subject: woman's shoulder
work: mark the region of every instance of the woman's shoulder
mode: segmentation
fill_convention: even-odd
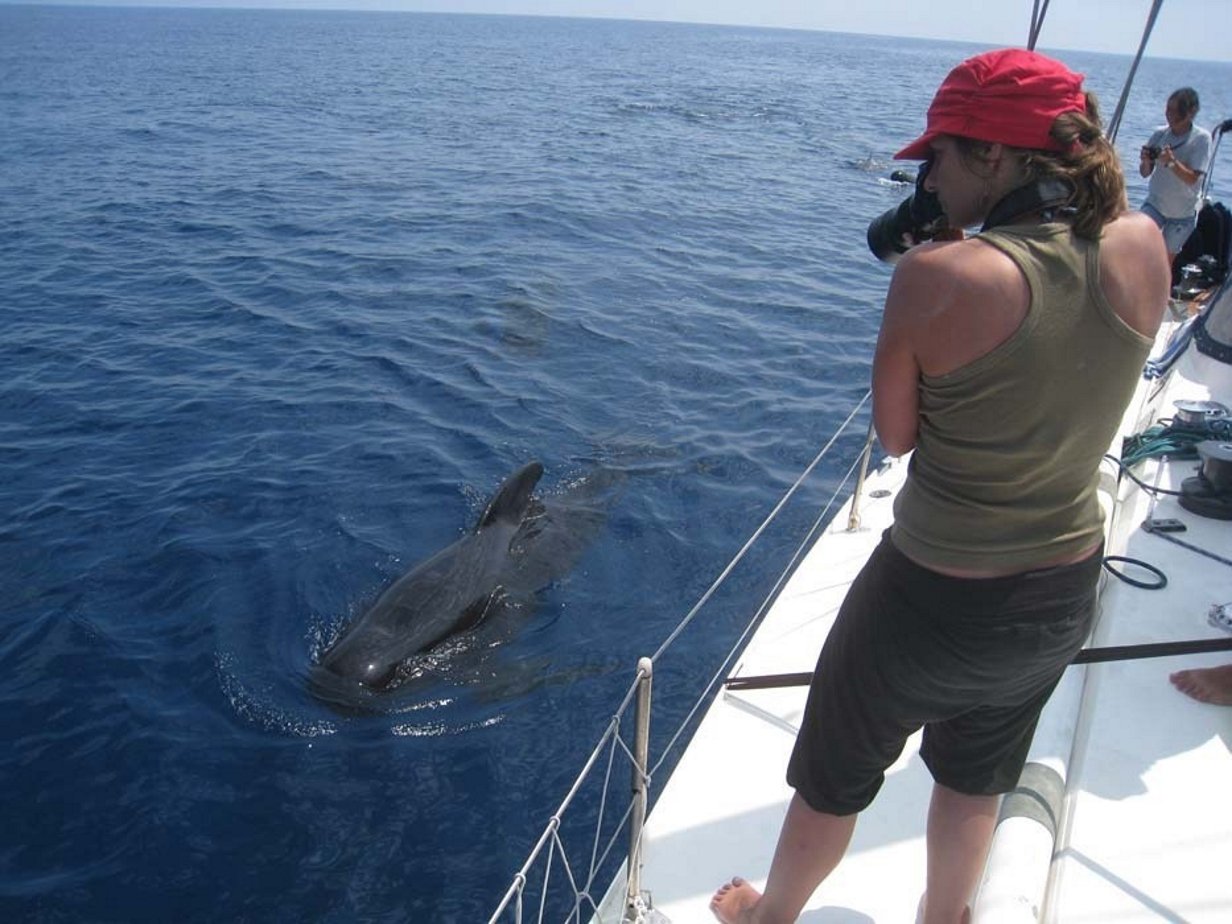
[[[1111,307],[1125,322],[1142,334],[1152,337],[1157,330],[1167,304],[1171,283],[1171,271],[1166,249],[1160,229],[1150,217],[1140,212],[1126,212],[1105,226],[1100,245],[1100,284]]]
[[[912,249],[905,254],[897,266],[892,284],[913,291],[925,300],[935,303],[946,294],[961,302],[975,301],[1005,293],[1006,286],[1015,284],[1021,274],[1017,265],[1003,250],[978,237],[968,237],[962,240],[929,243]]]
[[[978,281],[987,278],[989,270],[1009,265],[1008,256],[979,236],[969,236],[959,240],[940,241],[924,244],[909,250],[899,262],[896,272],[922,279],[940,275],[956,279]]]
[[[1141,211],[1126,211],[1104,226],[1101,238],[1101,253],[1106,258],[1145,259],[1150,260],[1161,255],[1166,262],[1166,250],[1160,228],[1151,217]]]
[[[920,369],[928,375],[944,375],[987,353],[1013,333],[1029,310],[1030,290],[1022,271],[1006,254],[977,237],[961,241],[922,246],[909,251],[898,264],[887,301],[885,321],[893,331],[901,330],[912,344]]]

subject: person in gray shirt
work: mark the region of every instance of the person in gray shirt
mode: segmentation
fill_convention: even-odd
[[[1141,176],[1150,178],[1148,193],[1141,211],[1150,216],[1162,230],[1170,259],[1174,259],[1196,226],[1200,206],[1199,197],[1202,178],[1207,169],[1212,143],[1211,133],[1192,123],[1199,109],[1199,96],[1193,88],[1186,87],[1174,91],[1168,99],[1165,112],[1167,125],[1156,130],[1141,150],[1139,170]]]

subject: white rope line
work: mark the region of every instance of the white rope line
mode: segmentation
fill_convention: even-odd
[[[548,847],[538,921],[543,920],[551,868],[558,847],[576,900],[580,894],[566,856],[564,844],[559,834],[562,818],[593,769],[599,755],[605,747],[609,750],[609,759],[604,781],[601,809],[597,816],[592,849],[592,867],[586,879],[587,888],[592,885],[599,869],[611,854],[621,832],[631,817],[633,807],[631,802],[617,823],[602,852],[598,853],[608,790],[611,785],[611,775],[616,753],[623,752],[631,768],[636,769],[636,761],[630,748],[619,733],[620,714],[615,714],[610,722],[600,742],[557,811],[550,819],[548,825],[520,871],[515,875],[513,884],[499,907],[489,920],[489,924],[495,924],[513,899],[517,899],[515,914],[516,924],[522,924],[522,897],[529,878],[529,871]],[[632,697],[626,697],[623,708],[628,707]],[[643,778],[649,783],[650,776],[643,773]]]
[[[836,488],[826,505],[794,552],[791,560],[781,573],[774,586],[761,603],[754,617],[746,626],[667,744],[651,769],[651,774],[656,773],[673,749],[689,724],[721,679],[727,675],[733,661],[759,623],[763,615],[788,579],[804,551],[810,544],[843,489],[862,460],[858,456]]]
[[[555,843],[559,848],[559,859],[574,895],[574,906],[575,912],[579,906],[578,898],[581,894],[569,860],[568,854],[558,832],[554,836]],[[543,907],[546,903],[547,895],[546,882],[544,891],[541,897],[541,905],[540,920],[543,921]]]
[[[837,440],[871,396],[871,389],[862,398],[843,423],[769,514],[757,528],[736,555],[653,655],[651,661],[656,662],[665,650],[671,646],[676,639],[692,621],[701,609],[705,605],[768,527]]]
[[[516,876],[514,882],[489,920],[489,924],[495,924],[516,894],[519,902],[518,919],[520,924],[520,891],[518,887],[519,879],[524,883],[528,878],[529,871],[551,839],[555,831],[559,827],[561,818],[572,802],[597,761],[608,738],[613,737],[619,738],[615,731],[619,725],[619,712],[610,722],[572,786],[555,813],[551,817],[547,826]],[[632,697],[626,696],[621,712],[626,708]]]
[[[607,795],[611,786],[611,774],[618,748],[624,752],[632,769],[637,769],[634,756],[622,737],[618,735],[613,738],[609,752],[609,761],[603,784],[600,804],[597,814],[592,849],[591,865],[586,880],[586,889],[582,894],[589,897],[589,889],[594,883],[595,877],[612,852],[625,825],[631,817],[633,805],[631,800],[623,814],[616,823],[603,851],[599,853],[603,821],[606,814]],[[646,774],[641,774],[648,787],[651,777]]]
[[[588,877],[588,882],[593,880],[600,862],[597,857],[600,842],[601,824],[606,812],[607,794],[611,785],[611,776],[616,754],[615,741],[609,749],[608,762],[603,785],[601,791],[601,797],[597,817],[596,829],[592,847],[590,870]],[[619,715],[613,721],[619,726]],[[619,732],[615,738],[620,740]],[[606,851],[604,857],[606,860]]]
[[[573,915],[579,923],[582,921],[581,913],[583,904],[587,904],[593,915],[598,913],[599,909],[593,898],[587,889],[577,894]]]
[[[643,674],[640,669],[621,703],[570,789],[527,858],[501,902],[489,920],[489,924],[496,924],[515,896],[519,904],[517,922],[521,921],[520,913],[521,897],[519,882],[525,883],[531,869],[554,836],[564,814],[569,807],[593,769],[610,738],[613,750],[618,744],[633,765],[637,764],[632,753],[619,734],[620,718],[633,701]],[[610,852],[615,839],[615,834],[603,854],[602,863]],[[632,810],[631,804],[616,831],[628,820]],[[595,841],[599,840],[598,827],[602,822],[601,814],[596,821],[597,826]]]
[[[649,772],[641,771],[633,754],[620,733],[621,718],[633,702],[644,675],[640,669],[590,755],[529,855],[488,923],[495,924],[513,901],[516,924],[523,921],[523,901],[531,867],[543,857],[545,865],[538,921],[544,921],[552,867],[559,847],[559,857],[574,896],[572,919],[580,920],[580,909],[584,898],[598,912],[589,891],[599,870],[608,859],[633,810],[632,799],[603,850],[599,852],[604,816],[617,752],[621,750],[648,789],[653,776],[722,676],[792,572],[804,549],[810,542],[859,463],[858,458],[845,475],[804,539],[742,633]],[[591,851],[591,861],[584,889],[579,889],[560,832],[561,820],[593,770],[605,748],[609,753]],[[819,464],[871,397],[868,391],[730,562],[650,658],[652,665],[667,651],[714,595]]]
[[[552,869],[557,847],[560,843],[558,830],[559,826],[559,818],[553,818],[557,823],[553,829],[550,847],[545,862],[545,868],[539,903],[538,921],[543,922]],[[563,844],[561,848],[563,855]]]

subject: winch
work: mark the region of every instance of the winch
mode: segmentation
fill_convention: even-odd
[[[1174,423],[1193,428],[1206,427],[1216,422],[1228,419],[1229,415],[1229,409],[1219,402],[1208,400],[1178,400],[1173,403],[1177,410],[1174,419]]]
[[[1180,506],[1198,515],[1219,519],[1232,520],[1232,442],[1207,440],[1197,444],[1196,449],[1202,462],[1198,475],[1183,480],[1181,487]]]

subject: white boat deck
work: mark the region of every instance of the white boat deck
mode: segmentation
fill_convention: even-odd
[[[707,906],[714,889],[735,874],[762,885],[791,792],[783,779],[808,690],[797,687],[720,693],[665,788],[648,823],[645,837],[643,887],[649,890],[655,907],[672,922],[713,921]],[[845,909],[846,915],[801,920],[868,922],[870,901],[883,920],[910,919],[923,881],[923,799],[931,782],[911,747],[891,773],[875,814],[870,813],[858,828],[847,862],[815,897],[811,908]],[[869,499],[859,532],[846,533],[847,510],[841,513],[796,570],[732,674],[745,676],[810,671],[849,585],[891,520],[891,499]],[[870,492],[900,485],[906,464],[898,462],[868,482]],[[889,868],[897,870],[895,887],[869,894],[866,875]]]
[[[1093,664],[1084,668],[1086,689],[1067,785],[1067,822],[1058,849],[1047,908],[1050,920],[1065,921],[1231,921],[1232,909],[1232,707],[1199,704],[1173,689],[1167,678],[1172,671],[1232,662],[1232,652]],[[1102,613],[1092,643],[1102,646],[1228,637],[1207,622],[1211,606],[1232,601],[1232,568],[1140,529],[1146,516],[1179,518],[1188,528],[1176,538],[1226,558],[1232,558],[1232,522],[1201,517],[1182,508],[1174,497],[1153,500],[1134,485],[1125,482],[1112,534],[1117,553],[1152,563],[1166,574],[1169,584],[1161,591],[1145,591],[1116,580],[1106,581],[1101,594]],[[1165,405],[1150,403],[1139,421],[1139,429],[1172,412],[1173,399],[1214,399],[1232,405],[1232,368],[1211,362],[1191,348],[1181,359],[1168,386]],[[1196,461],[1147,462],[1136,472],[1146,483],[1174,490],[1197,469]]]
[[[1002,825],[975,915],[976,921],[1232,921],[1232,708],[1200,704],[1173,690],[1167,679],[1172,670],[1232,661],[1232,652],[1072,666],[1045,713],[1031,759],[1056,770],[1067,781],[1066,806],[1054,852],[1051,835],[1037,822],[1016,818]],[[713,921],[707,905],[715,888],[737,874],[762,887],[791,792],[783,777],[807,693],[800,688],[723,692],[715,699],[651,813],[645,830],[642,884],[656,912],[674,924]],[[1176,538],[1232,558],[1232,523],[1191,515],[1170,498],[1154,502],[1127,479],[1118,486],[1109,462],[1106,501],[1119,491],[1105,552],[1144,559],[1168,574],[1167,589],[1151,592],[1105,577],[1093,646],[1225,637],[1206,622],[1210,605],[1232,601],[1232,568],[1140,530],[1144,516],[1177,517],[1189,527]],[[917,754],[918,736],[913,737],[873,805],[862,815],[846,858],[810,900],[800,921],[810,924],[860,924],[913,921],[924,883],[924,826],[931,781]],[[905,478],[906,462],[898,459],[869,477],[861,500],[862,528],[848,533],[845,507],[802,562],[746,649],[733,674],[748,676],[810,671],[847,588],[891,519],[891,496]],[[1145,382],[1127,417],[1128,434],[1172,413],[1172,398],[1214,398],[1232,405],[1232,374],[1189,349],[1161,395],[1150,394],[1159,387]],[[1147,462],[1135,468],[1144,482],[1172,488],[1196,469],[1196,462]],[[620,921],[617,882],[601,910],[601,920]]]

